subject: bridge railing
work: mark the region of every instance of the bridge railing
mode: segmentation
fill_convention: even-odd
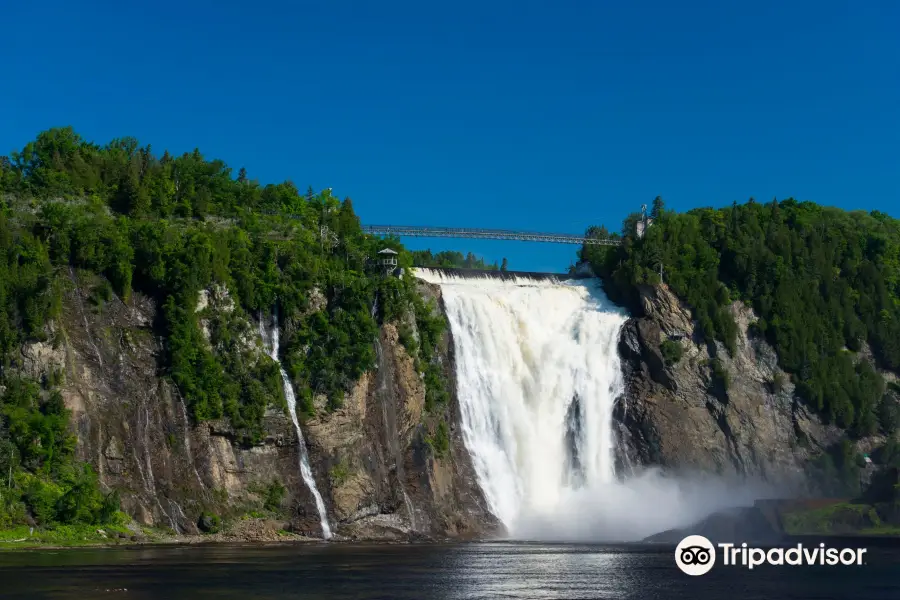
[[[616,246],[621,244],[621,239],[608,237],[588,237],[570,234],[519,231],[498,229],[433,227],[419,226],[380,225],[362,225],[363,233],[374,235],[392,235],[412,237],[424,237],[486,239],[528,241],[584,245]],[[299,219],[299,216],[271,211],[262,211],[263,215],[280,216],[292,219]]]
[[[386,225],[365,225],[361,227],[365,233],[376,235],[392,235],[416,237],[447,237],[477,239],[491,239],[546,242],[572,244],[602,245],[613,246],[621,244],[621,240],[614,238],[587,237],[569,234],[518,231],[497,229],[430,227]]]

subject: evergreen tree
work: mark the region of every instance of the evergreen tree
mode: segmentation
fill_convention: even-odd
[[[900,361],[900,222],[884,215],[843,211],[789,199],[764,205],[752,201],[719,209],[699,208],[680,215],[663,210],[661,201],[654,204],[654,215],[664,214],[641,240],[633,235],[634,214],[626,219],[624,244],[616,248],[584,246],[579,254],[606,280],[608,294],[639,309],[635,284],[658,282],[661,263],[666,283],[692,307],[701,332],[709,342],[721,339],[731,352],[735,347],[737,328],[728,306],[737,299],[751,306],[760,320],[752,327],[775,347],[782,368],[793,375],[798,393],[830,421],[847,428],[856,436],[870,435],[878,427],[884,383],[867,361],[856,361],[850,352],[861,351],[863,342],[869,343],[881,368],[897,371]]]
[[[665,207],[663,200],[659,195],[653,201],[651,209],[650,217],[655,220],[660,219],[664,213]]]

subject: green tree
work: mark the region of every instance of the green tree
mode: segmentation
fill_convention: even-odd
[[[653,201],[651,209],[650,217],[655,220],[659,220],[663,216],[665,209],[665,205],[663,199],[658,195]]]
[[[730,312],[731,302],[741,301],[752,306],[759,318],[753,330],[775,346],[781,367],[795,378],[799,395],[831,421],[850,429],[856,435],[868,435],[877,428],[884,383],[867,361],[858,361],[851,355],[868,342],[881,368],[897,371],[900,362],[900,224],[886,215],[843,211],[789,199],[764,205],[752,201],[720,209],[700,208],[681,214],[665,211],[660,200],[652,213],[662,215],[641,240],[633,235],[634,214],[625,219],[623,244],[613,248],[584,246],[579,253],[607,283],[606,290],[612,298],[640,311],[637,285],[658,283],[660,264],[664,265],[665,283],[692,307],[699,329],[709,344],[721,340],[733,354],[738,330]]]

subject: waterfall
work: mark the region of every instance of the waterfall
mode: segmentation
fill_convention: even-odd
[[[518,539],[569,540],[635,540],[666,529],[689,525],[713,510],[725,495],[724,489],[665,476],[656,470],[646,470],[627,479],[618,479],[615,467],[616,444],[613,415],[616,402],[624,401],[624,383],[617,349],[620,330],[627,316],[606,299],[598,280],[565,281],[522,277],[464,277],[433,270],[417,269],[417,277],[440,285],[456,353],[457,391],[463,440],[473,461],[479,485],[493,514],[503,523],[509,536]]]
[[[332,532],[328,521],[326,509],[322,496],[319,492],[309,464],[307,447],[296,413],[296,397],[290,380],[280,360],[279,353],[279,344],[280,336],[277,315],[277,311],[274,311],[272,319],[272,329],[269,346],[269,353],[272,359],[278,363],[283,383],[283,387],[288,409],[298,440],[300,471],[303,480],[313,496],[319,516],[324,540],[332,538]],[[259,326],[262,339],[266,342],[266,333],[263,321],[261,317]]]

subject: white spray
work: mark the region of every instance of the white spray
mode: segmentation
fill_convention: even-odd
[[[305,440],[296,413],[296,397],[289,378],[280,361],[279,354],[279,342],[280,338],[278,324],[277,311],[273,315],[272,330],[269,351],[270,357],[278,363],[283,383],[283,387],[289,413],[297,435],[299,451],[301,476],[314,498],[320,521],[324,539],[329,540],[332,536],[332,532],[328,521],[326,509],[323,499],[318,489],[310,467]],[[260,319],[260,334],[264,341],[266,340],[265,329],[262,319]]]
[[[596,280],[568,281],[522,278],[465,278],[420,268],[416,276],[440,284],[456,350],[456,374],[463,436],[487,503],[514,539],[635,540],[671,527],[686,526],[708,514],[720,504],[725,484],[710,495],[711,487],[691,484],[648,471],[622,482],[616,478],[613,409],[624,396],[624,383],[617,349],[620,330],[627,315],[609,303]]]

